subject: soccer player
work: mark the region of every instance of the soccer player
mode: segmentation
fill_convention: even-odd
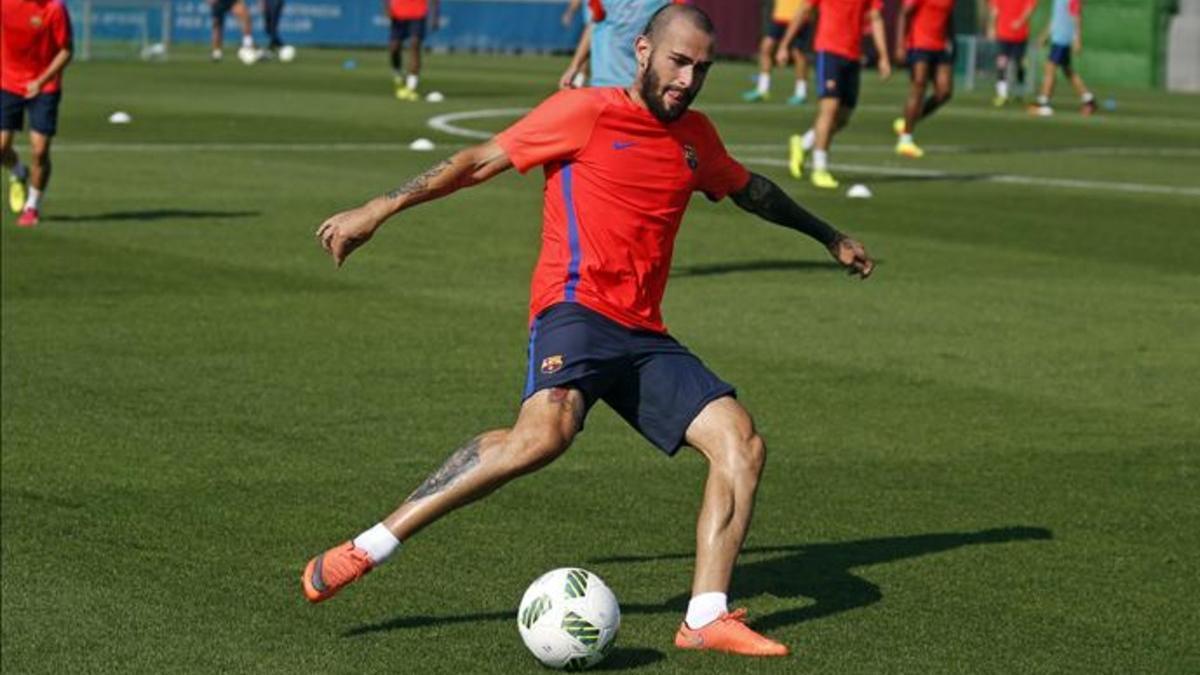
[[[264,54],[277,57],[282,61],[291,61],[295,52],[294,48],[284,43],[279,34],[280,21],[284,7],[284,0],[262,0],[261,8],[264,19],[264,29],[268,38],[268,51]]]
[[[993,101],[997,107],[1005,105],[1014,89],[1010,83],[1011,70],[1016,72],[1016,89],[1024,94],[1026,75],[1026,65],[1025,60],[1030,27],[1030,20],[1036,8],[1037,0],[990,0],[989,4],[990,8],[988,30],[988,38],[997,41],[995,97]]]
[[[560,89],[579,86],[578,76],[587,64],[590,68],[590,86],[603,87],[616,86],[627,87],[633,82],[637,68],[633,47],[635,40],[651,15],[665,5],[683,0],[589,0],[587,6],[588,24],[581,38],[570,64],[559,80]]]
[[[72,31],[67,5],[61,0],[0,0],[0,135],[0,157],[9,174],[9,206],[12,211],[19,214],[16,225],[23,227],[35,227],[40,219],[40,205],[51,175],[50,145],[57,128],[58,111],[61,98],[62,72],[72,58]],[[26,112],[30,123],[31,165],[24,165],[13,147],[14,135],[23,129]]]
[[[772,12],[760,44],[759,61],[760,70],[757,76],[755,89],[745,92],[741,97],[750,103],[769,99],[771,80],[771,69],[774,64],[775,52],[791,18],[797,13],[801,0],[773,0]],[[813,20],[805,22],[797,38],[788,45],[788,52],[795,68],[795,81],[793,93],[786,101],[788,105],[802,105],[807,99],[808,58],[806,52],[811,49]]]
[[[670,5],[654,14],[635,44],[638,72],[630,88],[597,87],[559,91],[493,139],[457,153],[392,192],[325,220],[316,235],[337,264],[370,239],[387,218],[407,209],[487,180],[514,166],[522,173],[541,165],[545,175],[542,245],[531,287],[529,361],[521,408],[513,427],[485,432],[466,442],[380,523],[309,561],[302,574],[302,591],[312,603],[326,600],[388,559],[413,535],[449,512],[485,496],[512,479],[545,466],[562,454],[579,434],[589,408],[601,399],[668,456],[689,445],[709,461],[709,472],[698,519],[693,596],[674,642],[679,648],[718,650],[750,655],[785,655],[788,648],[747,628],[741,611],[729,613],[726,596],[737,555],[747,531],[766,448],[749,414],[734,397],[734,390],[666,331],[660,312],[676,234],[691,194],[698,190],[714,201],[729,195],[741,209],[818,239],[838,262],[865,279],[875,266],[863,247],[800,207],[769,179],[750,173],[728,155],[713,125],[704,115],[689,110],[714,60],[714,27],[705,13],[690,5]]]
[[[208,0],[212,10],[211,58],[215,63],[223,60],[223,35],[226,15],[232,11],[239,24],[242,34],[241,46],[238,51],[238,58],[248,65],[257,62],[259,55],[254,46],[251,19],[247,8],[243,0]]]
[[[951,98],[953,86],[953,53],[950,29],[954,0],[905,0],[896,24],[896,61],[902,64],[906,58],[910,66],[910,86],[904,109],[904,116],[894,121],[893,127],[899,138],[895,150],[898,155],[913,158],[921,158],[925,152],[914,142],[913,133],[917,123],[931,115]],[[933,93],[926,98],[926,91],[932,79]]]
[[[1074,89],[1081,99],[1081,114],[1092,115],[1096,109],[1095,98],[1079,74],[1072,66],[1072,53],[1077,54],[1082,51],[1082,29],[1081,22],[1082,0],[1053,0],[1051,20],[1039,41],[1044,45],[1049,43],[1049,55],[1044,67],[1041,90],[1034,105],[1030,107],[1030,113],[1047,117],[1054,113],[1050,104],[1058,68],[1068,77]]]
[[[392,67],[396,98],[405,101],[416,101],[420,98],[417,92],[421,67],[421,49],[426,30],[426,22],[429,11],[428,0],[388,0],[387,10],[390,18],[389,56]],[[409,45],[409,60],[407,72],[402,71],[402,50],[406,40]]]
[[[804,135],[793,135],[789,140],[789,169],[792,177],[802,178],[804,155],[812,149],[812,184],[818,188],[835,189],[839,185],[828,169],[828,152],[833,136],[847,124],[857,104],[860,82],[863,31],[869,26],[872,38],[879,55],[878,68],[881,80],[887,81],[891,73],[881,14],[882,0],[808,0],[803,2],[791,21],[776,53],[777,63],[784,64],[788,58],[787,48],[814,9],[819,10],[815,38],[816,81],[819,104],[814,125]]]

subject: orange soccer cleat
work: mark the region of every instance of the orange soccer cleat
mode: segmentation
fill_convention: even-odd
[[[712,622],[698,629],[691,629],[683,622],[675,637],[675,644],[679,649],[710,650],[749,656],[786,656],[790,653],[787,647],[756,632],[747,626],[744,621],[746,609],[738,609],[731,613],[725,613]]]
[[[332,597],[348,584],[356,580],[373,569],[374,565],[367,553],[362,549],[354,546],[353,541],[348,541],[331,549],[309,561],[301,577],[302,586],[305,597],[312,603],[317,603]]]

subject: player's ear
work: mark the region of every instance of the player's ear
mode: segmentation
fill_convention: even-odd
[[[635,55],[639,69],[645,69],[648,64],[650,54],[652,50],[650,41],[648,37],[644,35],[639,35],[635,41]]]

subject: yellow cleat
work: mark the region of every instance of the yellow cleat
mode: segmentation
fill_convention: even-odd
[[[899,117],[894,119],[892,126],[893,130],[896,135],[902,135],[905,131],[906,123],[904,117]]]
[[[407,87],[400,87],[396,89],[396,98],[403,101],[415,101],[419,100],[419,96],[416,91]]]
[[[993,98],[992,102],[995,107],[1002,107],[1006,105],[1009,99],[1005,96],[1000,96],[998,95]]]
[[[902,141],[897,143],[895,150],[896,154],[900,156],[916,159],[918,159],[924,156],[924,151],[912,141],[906,142]]]
[[[814,187],[825,189],[835,189],[839,187],[838,181],[826,170],[813,170],[810,181]]]
[[[9,192],[8,196],[10,209],[13,213],[21,213],[26,202],[27,194],[27,190],[26,181],[10,175],[10,179]]]
[[[792,177],[799,180],[803,174],[802,168],[804,157],[804,151],[802,137],[799,135],[792,135],[789,139],[789,170]]]

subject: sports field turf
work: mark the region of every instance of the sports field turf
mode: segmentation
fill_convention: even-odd
[[[786,178],[785,137],[807,126],[812,109],[737,104],[751,65],[718,63],[701,98],[735,153],[840,227],[860,237],[881,261],[875,278],[861,284],[834,270],[816,243],[697,196],[684,223],[664,312],[674,333],[738,388],[771,447],[753,528],[732,591],[756,627],[794,647],[794,657],[772,663],[677,651],[670,645],[690,584],[694,516],[706,467],[694,452],[667,461],[601,405],[567,456],[415,537],[394,560],[326,605],[307,606],[297,580],[305,559],[374,523],[467,436],[511,421],[525,376],[527,283],[539,240],[541,175],[511,175],[400,216],[336,273],[311,236],[324,216],[398,185],[467,139],[428,129],[426,119],[440,113],[529,106],[549,91],[563,59],[430,56],[423,86],[446,93],[444,104],[396,102],[381,53],[303,50],[295,65],[210,65],[194,50],[167,64],[74,64],[69,72],[54,177],[39,228],[24,232],[3,215],[2,662],[4,672],[542,673],[518,639],[514,609],[527,583],[552,566],[581,565],[602,575],[625,608],[618,648],[604,668],[669,673],[1200,672],[1200,412],[1200,98],[1099,89],[1117,109],[1085,120],[1062,91],[1052,120],[989,107],[987,92],[964,93],[917,134],[930,153],[918,163],[894,157],[890,128],[904,85],[865,79],[863,108],[834,148],[835,174],[873,189],[873,200],[850,200]],[[459,121],[473,130],[498,131],[512,115]],[[433,154],[404,149],[418,135],[440,144]],[[129,111],[134,124],[114,127],[104,121],[113,110]]]

